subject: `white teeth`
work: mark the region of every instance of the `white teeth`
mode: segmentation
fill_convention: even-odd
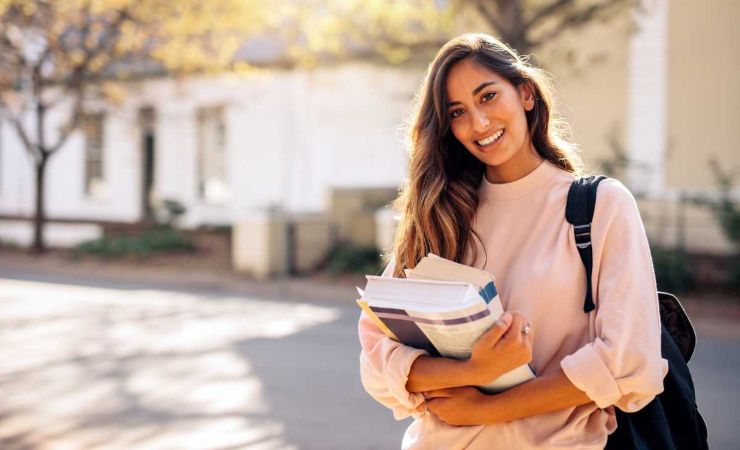
[[[477,143],[481,146],[485,146],[490,144],[500,138],[504,131],[505,130],[501,129],[493,135],[485,139],[477,141]]]

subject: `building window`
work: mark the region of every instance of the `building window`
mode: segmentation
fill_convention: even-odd
[[[201,198],[208,202],[217,203],[225,201],[228,197],[228,189],[226,173],[225,136],[224,108],[220,106],[199,108],[197,112],[197,145],[198,159],[197,163],[198,179],[198,191]]]
[[[84,187],[86,196],[98,197],[102,195],[104,190],[104,175],[103,171],[104,157],[103,151],[104,147],[104,114],[100,113],[83,115],[81,127],[84,133],[85,141],[85,156]]]

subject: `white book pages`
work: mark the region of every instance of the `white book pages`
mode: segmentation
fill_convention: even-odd
[[[478,303],[485,303],[475,286],[468,283],[427,280],[416,280],[396,278],[388,278],[373,276],[367,276],[368,281],[362,299],[367,301],[369,305],[380,306],[410,308],[425,311],[454,311]]]

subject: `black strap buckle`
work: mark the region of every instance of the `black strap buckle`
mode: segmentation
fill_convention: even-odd
[[[574,225],[574,232],[576,245],[579,249],[583,249],[588,248],[591,244],[591,223],[584,225]]]

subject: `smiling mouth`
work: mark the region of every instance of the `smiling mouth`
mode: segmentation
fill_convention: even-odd
[[[490,146],[494,144],[500,140],[504,134],[504,129],[501,129],[492,135],[484,139],[479,140],[475,141],[476,145],[482,148]]]

